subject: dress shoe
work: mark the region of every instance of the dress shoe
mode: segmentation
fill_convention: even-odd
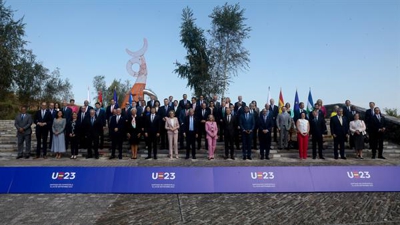
[[[16,159],[19,159],[24,157],[21,155],[19,156],[17,156]]]
[[[262,156],[261,155],[260,160],[264,160],[264,156]]]
[[[335,157],[333,158],[337,160],[338,158],[339,157]]]
[[[47,156],[43,156],[43,159],[47,159]]]
[[[377,157],[380,159],[387,159],[385,157],[381,156]]]
[[[243,160],[246,160],[246,157],[243,157]]]
[[[23,158],[28,159],[31,157],[28,155]]]
[[[375,156],[372,156],[371,159],[375,159]]]
[[[252,157],[250,156],[247,157],[248,160],[252,160]]]
[[[87,159],[92,158],[94,157],[89,155],[85,157]]]
[[[342,157],[340,158],[346,160],[347,158],[346,157]]]
[[[319,159],[324,159],[322,160],[326,159],[323,157],[319,157]]]
[[[364,158],[360,156],[359,159],[364,159]]]
[[[266,160],[270,160],[270,159],[267,155],[265,158]]]
[[[118,160],[122,160],[122,156],[117,157],[120,159]]]
[[[154,156],[154,160],[157,160],[157,158],[158,157]]]
[[[193,156],[192,159],[197,159],[196,156]]]
[[[224,159],[227,160],[228,158],[228,156],[224,156]]]
[[[95,156],[95,159],[99,159],[99,156]]]
[[[35,156],[34,160],[35,159],[40,159],[40,156]]]
[[[109,158],[110,160],[115,158],[115,156],[110,156]]]
[[[231,157],[232,160],[235,160],[235,157]]]
[[[317,157],[312,157],[313,160],[317,159],[315,158]]]
[[[149,156],[144,159],[148,160],[146,159],[151,159],[153,158]]]
[[[189,159],[191,157],[187,156],[186,155],[185,159]]]

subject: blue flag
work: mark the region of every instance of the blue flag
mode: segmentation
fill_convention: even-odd
[[[299,99],[297,89],[296,90],[294,102],[294,106],[292,111],[291,112],[292,119],[294,117],[294,113],[295,111],[299,111]]]
[[[132,94],[130,91],[129,100],[129,105],[132,106],[133,98]]]
[[[113,99],[115,102],[115,107],[118,108],[119,108],[118,103],[118,98],[117,93],[115,88],[114,91]]]
[[[313,109],[314,105],[311,93],[311,87],[309,91],[307,106],[307,110],[306,108],[308,115]]]

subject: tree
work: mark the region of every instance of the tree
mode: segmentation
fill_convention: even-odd
[[[130,91],[131,85],[129,80],[126,80],[125,83],[122,83],[121,80],[118,80],[114,79],[110,86],[107,89],[107,91],[105,95],[103,95],[103,100],[105,103],[106,101],[109,105],[112,98],[113,100],[114,90],[116,90],[118,99],[118,105],[121,106],[123,100],[126,94],[126,93]]]
[[[72,89],[72,85],[70,83],[68,79],[64,80],[61,77],[60,69],[58,68],[57,68],[49,74],[47,80],[46,80],[42,82],[43,86],[42,88],[43,92],[40,101],[55,101],[60,102],[64,100],[68,101],[68,99],[73,98],[73,95],[71,89]]]
[[[212,14],[209,16],[212,20],[212,27],[209,33],[211,35],[210,48],[213,62],[212,75],[213,79],[220,81],[222,88],[222,97],[224,97],[225,92],[232,81],[232,76],[238,76],[238,69],[247,71],[250,60],[249,58],[250,52],[243,47],[244,40],[250,37],[249,34],[252,28],[245,24],[244,9],[241,9],[239,3],[232,5],[225,4],[223,7],[218,6],[214,8]]]
[[[181,40],[180,40],[186,50],[187,50],[186,63],[183,64],[176,61],[175,63],[176,67],[174,71],[180,78],[187,79],[187,86],[193,89],[196,96],[208,94],[212,91],[209,84],[211,83],[209,71],[211,66],[207,49],[207,41],[204,35],[204,30],[196,26],[195,21],[192,10],[188,7],[183,9],[182,16],[181,33],[180,31]]]
[[[93,78],[93,85],[95,93],[95,97],[93,97],[93,99],[96,103],[98,100],[98,92],[101,91],[104,97],[105,92],[107,88],[106,85],[105,76],[103,75],[98,75]]]
[[[24,29],[25,25],[22,18],[18,20],[14,20],[14,11],[11,10],[11,8],[5,6],[5,2],[2,0],[0,0],[0,101],[3,101],[7,95],[12,89],[13,80],[15,76],[15,67],[20,55],[24,50],[24,46],[26,41],[23,40],[25,33]]]
[[[387,115],[395,117],[400,118],[400,117],[397,112],[397,109],[395,108],[392,109],[388,108],[384,108],[384,110]]]

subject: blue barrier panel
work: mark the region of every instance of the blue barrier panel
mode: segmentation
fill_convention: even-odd
[[[400,167],[392,166],[357,166],[335,167],[324,166],[322,167],[312,167],[310,168],[312,179],[314,183],[314,192],[364,192],[378,191],[382,192],[389,191],[400,191]]]
[[[0,193],[8,193],[11,186],[13,182],[15,170],[17,168],[12,167],[8,167],[6,168],[0,168]]]
[[[389,166],[306,166],[304,167],[168,167],[0,167],[0,193],[235,193],[258,192],[341,192],[366,191],[400,191],[400,167]]]
[[[212,193],[214,189],[213,174],[213,168],[201,167],[135,167],[118,167],[115,171],[115,177],[113,191],[115,193]]]
[[[311,192],[314,190],[312,184],[309,167],[216,167],[214,170],[215,192]]]

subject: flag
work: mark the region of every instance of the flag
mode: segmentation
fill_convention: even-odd
[[[268,104],[270,104],[271,97],[270,92],[270,87],[268,87],[268,100],[267,98]]]
[[[115,107],[118,108],[119,108],[118,103],[118,98],[117,94],[116,89],[114,89],[114,93],[113,98],[115,102]]]
[[[102,93],[101,91],[98,91],[98,100],[101,104],[103,102]]]
[[[88,85],[87,94],[87,100],[90,104],[90,96],[89,87]]]
[[[284,101],[282,93],[282,89],[280,90],[279,101],[279,105],[278,103],[279,110],[279,114],[282,113],[282,108],[284,105]]]
[[[299,99],[297,89],[296,90],[294,102],[294,106],[292,112],[291,110],[291,115],[292,119],[294,117],[294,113],[295,111],[299,111]]]
[[[132,106],[133,97],[131,92],[130,91],[129,100],[129,105]]]
[[[306,112],[307,110],[307,114],[309,114],[313,109],[314,104],[313,101],[311,93],[311,89],[310,87],[308,98],[307,107]]]

